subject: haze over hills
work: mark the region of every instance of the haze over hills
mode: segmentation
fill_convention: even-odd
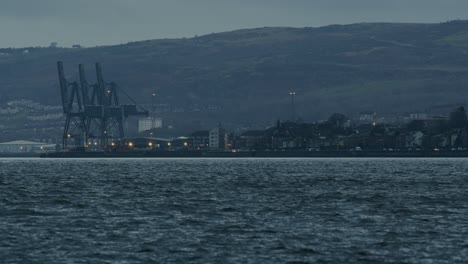
[[[228,122],[272,121],[278,118],[289,119],[289,90],[296,91],[297,113],[302,119],[310,121],[326,117],[335,111],[351,115],[370,110],[386,113],[432,110],[444,105],[464,104],[468,95],[468,21],[453,21],[439,24],[366,23],[347,25],[334,25],[317,28],[265,28],[249,29],[190,38],[154,40],[129,43],[123,45],[73,49],[67,48],[46,48],[0,49],[0,100],[26,98],[54,105],[61,104],[56,71],[56,60],[64,61],[69,79],[77,79],[77,63],[87,64],[89,82],[94,84],[93,63],[98,61],[102,63],[106,80],[116,82],[139,103],[149,103],[151,94],[156,92],[159,103],[166,103],[185,112],[170,117],[180,119],[189,118],[209,123]],[[206,110],[214,107],[215,111]]]

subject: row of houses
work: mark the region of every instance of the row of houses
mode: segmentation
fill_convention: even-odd
[[[409,149],[468,148],[468,127],[451,127],[449,119],[445,117],[432,117],[424,119],[415,120],[402,125],[379,123],[350,125],[348,121],[339,123],[328,121],[314,123],[278,122],[275,126],[262,130],[251,130],[236,134],[230,133],[221,127],[216,128],[209,131],[197,131],[187,136],[172,140],[170,144],[172,148],[224,150],[232,149],[247,150],[301,149],[316,150],[341,150],[357,148],[378,150]]]
[[[421,149],[463,149],[468,148],[468,121],[464,108],[458,108],[450,114],[450,117],[438,116],[431,117],[419,116],[409,122],[402,124],[375,122],[375,119],[368,119],[373,122],[363,122],[365,118],[358,123],[354,123],[341,114],[333,114],[328,120],[314,123],[292,122],[283,122],[277,121],[276,125],[263,130],[250,130],[239,133],[231,133],[220,125],[210,130],[197,131],[185,136],[172,139],[167,139],[152,137],[133,138],[125,142],[112,142],[111,146],[115,148],[136,148],[170,150],[273,150],[285,149],[292,150],[296,149],[321,150],[343,150],[356,148],[374,150]],[[40,152],[57,149],[57,145],[22,141],[18,141],[0,144],[0,152],[29,152],[33,151]],[[150,118],[147,123],[153,125],[155,120]],[[376,116],[370,112],[369,118]]]

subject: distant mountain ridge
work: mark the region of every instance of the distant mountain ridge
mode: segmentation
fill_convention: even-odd
[[[93,63],[98,61],[103,63],[105,78],[116,82],[139,102],[148,103],[153,92],[157,93],[159,103],[164,103],[184,109],[206,109],[216,104],[216,113],[203,112],[191,115],[196,119],[255,121],[289,117],[289,91],[296,91],[297,114],[304,119],[322,118],[334,112],[349,114],[370,110],[386,113],[420,111],[435,109],[441,105],[466,103],[468,96],[468,21],[453,21],[439,24],[367,23],[344,25],[334,25],[316,28],[266,28],[248,29],[202,36],[193,38],[140,41],[121,45],[79,49],[49,48],[0,49],[0,101],[9,98],[27,98],[50,104],[60,104],[56,73],[56,60],[65,61],[66,71],[71,79],[77,77],[77,63],[87,64],[89,82],[94,82]]]

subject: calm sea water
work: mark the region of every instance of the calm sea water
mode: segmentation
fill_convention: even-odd
[[[159,159],[77,160],[0,159],[0,263],[249,263],[452,263],[468,263],[468,159]]]

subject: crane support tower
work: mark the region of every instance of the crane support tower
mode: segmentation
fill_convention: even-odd
[[[123,123],[124,119],[130,116],[148,116],[149,112],[137,104],[120,104],[119,95],[119,88],[115,82],[106,83],[103,77],[101,64],[95,63],[97,83],[90,85],[86,78],[84,66],[81,63],[78,68],[79,77],[79,81],[69,82],[66,78],[64,71],[63,63],[60,61],[57,63],[63,110],[66,117],[63,135],[63,148],[66,149],[73,145],[78,150],[84,151],[88,148],[91,141],[95,144],[99,144],[102,149],[106,149],[110,143],[119,142],[123,142],[125,138]],[[123,95],[128,95],[122,91]],[[72,140],[74,144],[70,144]]]

